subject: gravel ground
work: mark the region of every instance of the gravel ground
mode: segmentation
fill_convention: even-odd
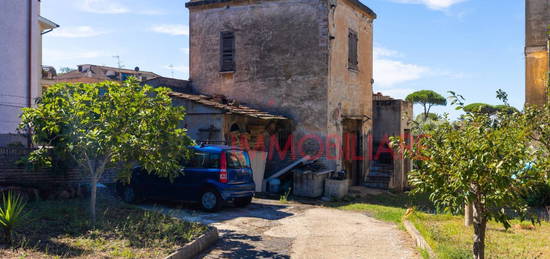
[[[156,208],[180,218],[212,225],[218,228],[220,235],[220,239],[213,247],[202,254],[199,258],[371,258],[419,258],[418,254],[414,248],[414,243],[406,233],[400,230],[393,224],[379,221],[360,213],[295,203],[283,204],[277,201],[254,199],[253,204],[246,208],[235,208],[229,207],[217,213],[207,213],[186,208],[182,209],[166,207]]]

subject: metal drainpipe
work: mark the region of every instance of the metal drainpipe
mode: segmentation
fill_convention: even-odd
[[[32,5],[34,0],[29,0],[28,3],[29,4],[28,9],[28,68],[27,81],[28,79],[27,92],[28,96],[27,101],[27,107],[32,107],[32,75],[33,71],[32,52],[32,42],[33,38],[32,35],[33,29],[32,31],[33,25],[33,10]],[[28,129],[27,134],[27,145],[29,148],[32,146],[31,135],[31,129]]]

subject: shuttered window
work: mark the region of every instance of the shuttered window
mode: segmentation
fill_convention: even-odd
[[[357,33],[351,30],[349,31],[348,40],[348,67],[349,69],[358,70],[358,55],[357,51],[358,43],[358,38]]]
[[[235,71],[235,63],[234,59],[235,53],[235,39],[234,32],[221,32],[220,35],[220,72],[226,72]]]

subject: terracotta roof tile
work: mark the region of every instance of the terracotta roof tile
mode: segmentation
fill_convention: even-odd
[[[221,103],[214,97],[203,95],[197,95],[182,93],[171,92],[169,95],[173,97],[193,101],[199,103],[203,105],[212,107],[217,108],[223,110],[227,113],[239,114],[256,118],[268,120],[288,120],[288,118],[281,116],[272,114],[251,108],[246,106],[235,104],[229,104]]]

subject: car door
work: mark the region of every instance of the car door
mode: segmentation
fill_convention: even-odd
[[[215,152],[206,152],[198,151],[193,154],[192,164],[191,162],[185,169],[186,178],[184,179],[188,182],[182,184],[186,189],[188,193],[187,197],[191,200],[198,200],[202,191],[209,180],[213,180],[217,181],[219,176],[219,164],[220,154]]]

